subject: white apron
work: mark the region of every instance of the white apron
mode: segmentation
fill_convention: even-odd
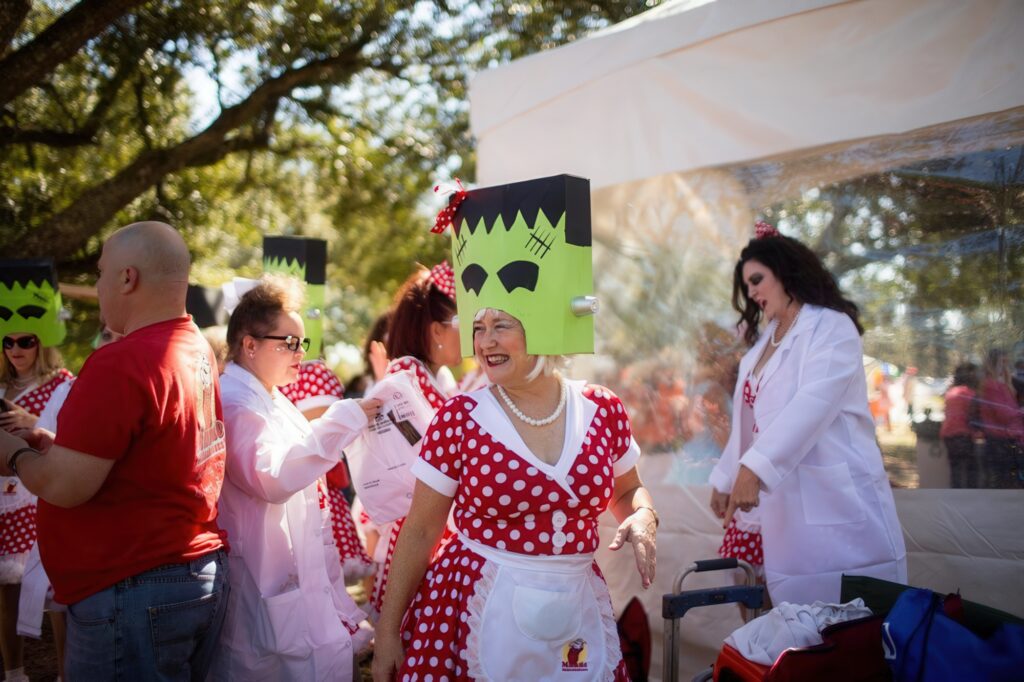
[[[487,560],[468,607],[469,636],[465,652],[469,675],[476,680],[513,681],[568,680],[583,681],[612,679],[622,656],[607,586],[593,570],[593,555],[531,556],[500,551],[469,539],[460,534],[461,543]]]

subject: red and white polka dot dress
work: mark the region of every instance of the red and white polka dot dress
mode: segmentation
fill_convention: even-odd
[[[377,572],[369,602],[374,618],[380,615],[391,566],[391,561],[399,532],[404,521],[404,517],[380,526],[381,536],[378,542],[387,549],[383,561],[378,563]],[[385,374],[391,374],[410,369],[416,376],[420,390],[434,410],[442,408],[448,397],[433,375],[423,362],[412,356],[406,356],[390,361]]]
[[[36,540],[36,510],[35,497],[28,492],[16,477],[0,477],[0,558],[0,584],[10,584],[20,582],[28,554]],[[74,378],[74,374],[62,368],[57,375],[35,388],[15,397],[12,401],[34,415],[39,417],[54,391],[61,384]]]
[[[733,520],[725,531],[722,544],[718,554],[724,558],[735,558],[743,560],[762,571],[764,562],[762,540],[759,524],[750,522],[742,511],[737,511]],[[740,407],[740,416],[744,442],[740,445],[744,452],[752,445],[756,437],[758,430],[753,414],[753,410],[761,380],[754,381],[753,374],[749,374],[744,381],[743,394],[743,403]]]
[[[373,572],[374,565],[362,544],[357,533],[349,504],[342,491],[346,484],[337,477],[328,474],[326,484],[320,483],[321,507],[329,507],[333,535],[346,579],[361,578]],[[299,378],[294,382],[280,389],[283,395],[302,411],[328,406],[343,397],[343,386],[337,377],[321,359],[301,363]],[[322,490],[326,486],[326,496]]]
[[[434,419],[413,470],[421,481],[454,499],[452,517],[458,532],[435,556],[406,614],[402,632],[406,655],[398,679],[470,680],[485,676],[488,664],[477,659],[487,651],[478,621],[502,557],[530,562],[539,558],[565,559],[584,563],[584,577],[599,601],[601,617],[589,626],[603,633],[604,667],[573,679],[627,679],[606,585],[592,557],[599,543],[597,518],[610,504],[615,478],[633,468],[638,455],[624,408],[618,398],[607,389],[570,382],[570,410],[565,423],[587,425],[567,434],[562,457],[553,466],[540,461],[528,450],[488,388],[449,400]],[[573,672],[587,668],[576,651],[575,657],[545,662]],[[500,655],[526,664],[532,658],[505,648]],[[535,673],[523,668],[523,679],[541,679]]]

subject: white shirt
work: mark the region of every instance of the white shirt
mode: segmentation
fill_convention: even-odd
[[[338,463],[342,450],[367,424],[366,416],[353,400],[336,401],[321,418],[310,422],[275,388],[271,394],[248,370],[229,362],[221,379],[223,408],[227,440],[226,476],[219,504],[219,525],[228,532],[231,594],[218,657],[213,672],[214,679],[351,680],[353,648],[347,624],[354,625],[366,617],[347,594],[328,519],[319,507],[317,480]]]

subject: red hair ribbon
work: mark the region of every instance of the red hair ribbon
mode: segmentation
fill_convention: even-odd
[[[443,293],[453,300],[455,300],[456,293],[455,284],[455,273],[446,259],[431,269],[429,278],[434,286]]]
[[[431,230],[432,233],[441,234],[453,223],[455,212],[458,207],[467,196],[467,192],[459,179],[455,178],[455,185],[445,184],[439,184],[434,187],[434,193],[450,193],[448,200],[448,205],[437,214],[434,226]]]
[[[779,232],[776,228],[764,221],[757,221],[755,224],[755,239],[761,239],[780,236]]]

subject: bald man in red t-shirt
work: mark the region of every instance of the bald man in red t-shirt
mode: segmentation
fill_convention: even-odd
[[[110,329],[125,336],[119,343],[99,349],[87,360],[59,415],[56,441],[46,432],[26,433],[27,441],[6,434],[0,440],[0,473],[19,476],[28,489],[39,496],[38,524],[40,553],[58,601],[69,605],[66,662],[69,679],[110,679],[205,678],[214,654],[226,608],[226,542],[216,523],[217,505],[224,473],[225,446],[215,358],[184,308],[191,257],[180,235],[168,224],[149,222],[131,224],[112,235],[103,246],[97,288],[101,314]]]

